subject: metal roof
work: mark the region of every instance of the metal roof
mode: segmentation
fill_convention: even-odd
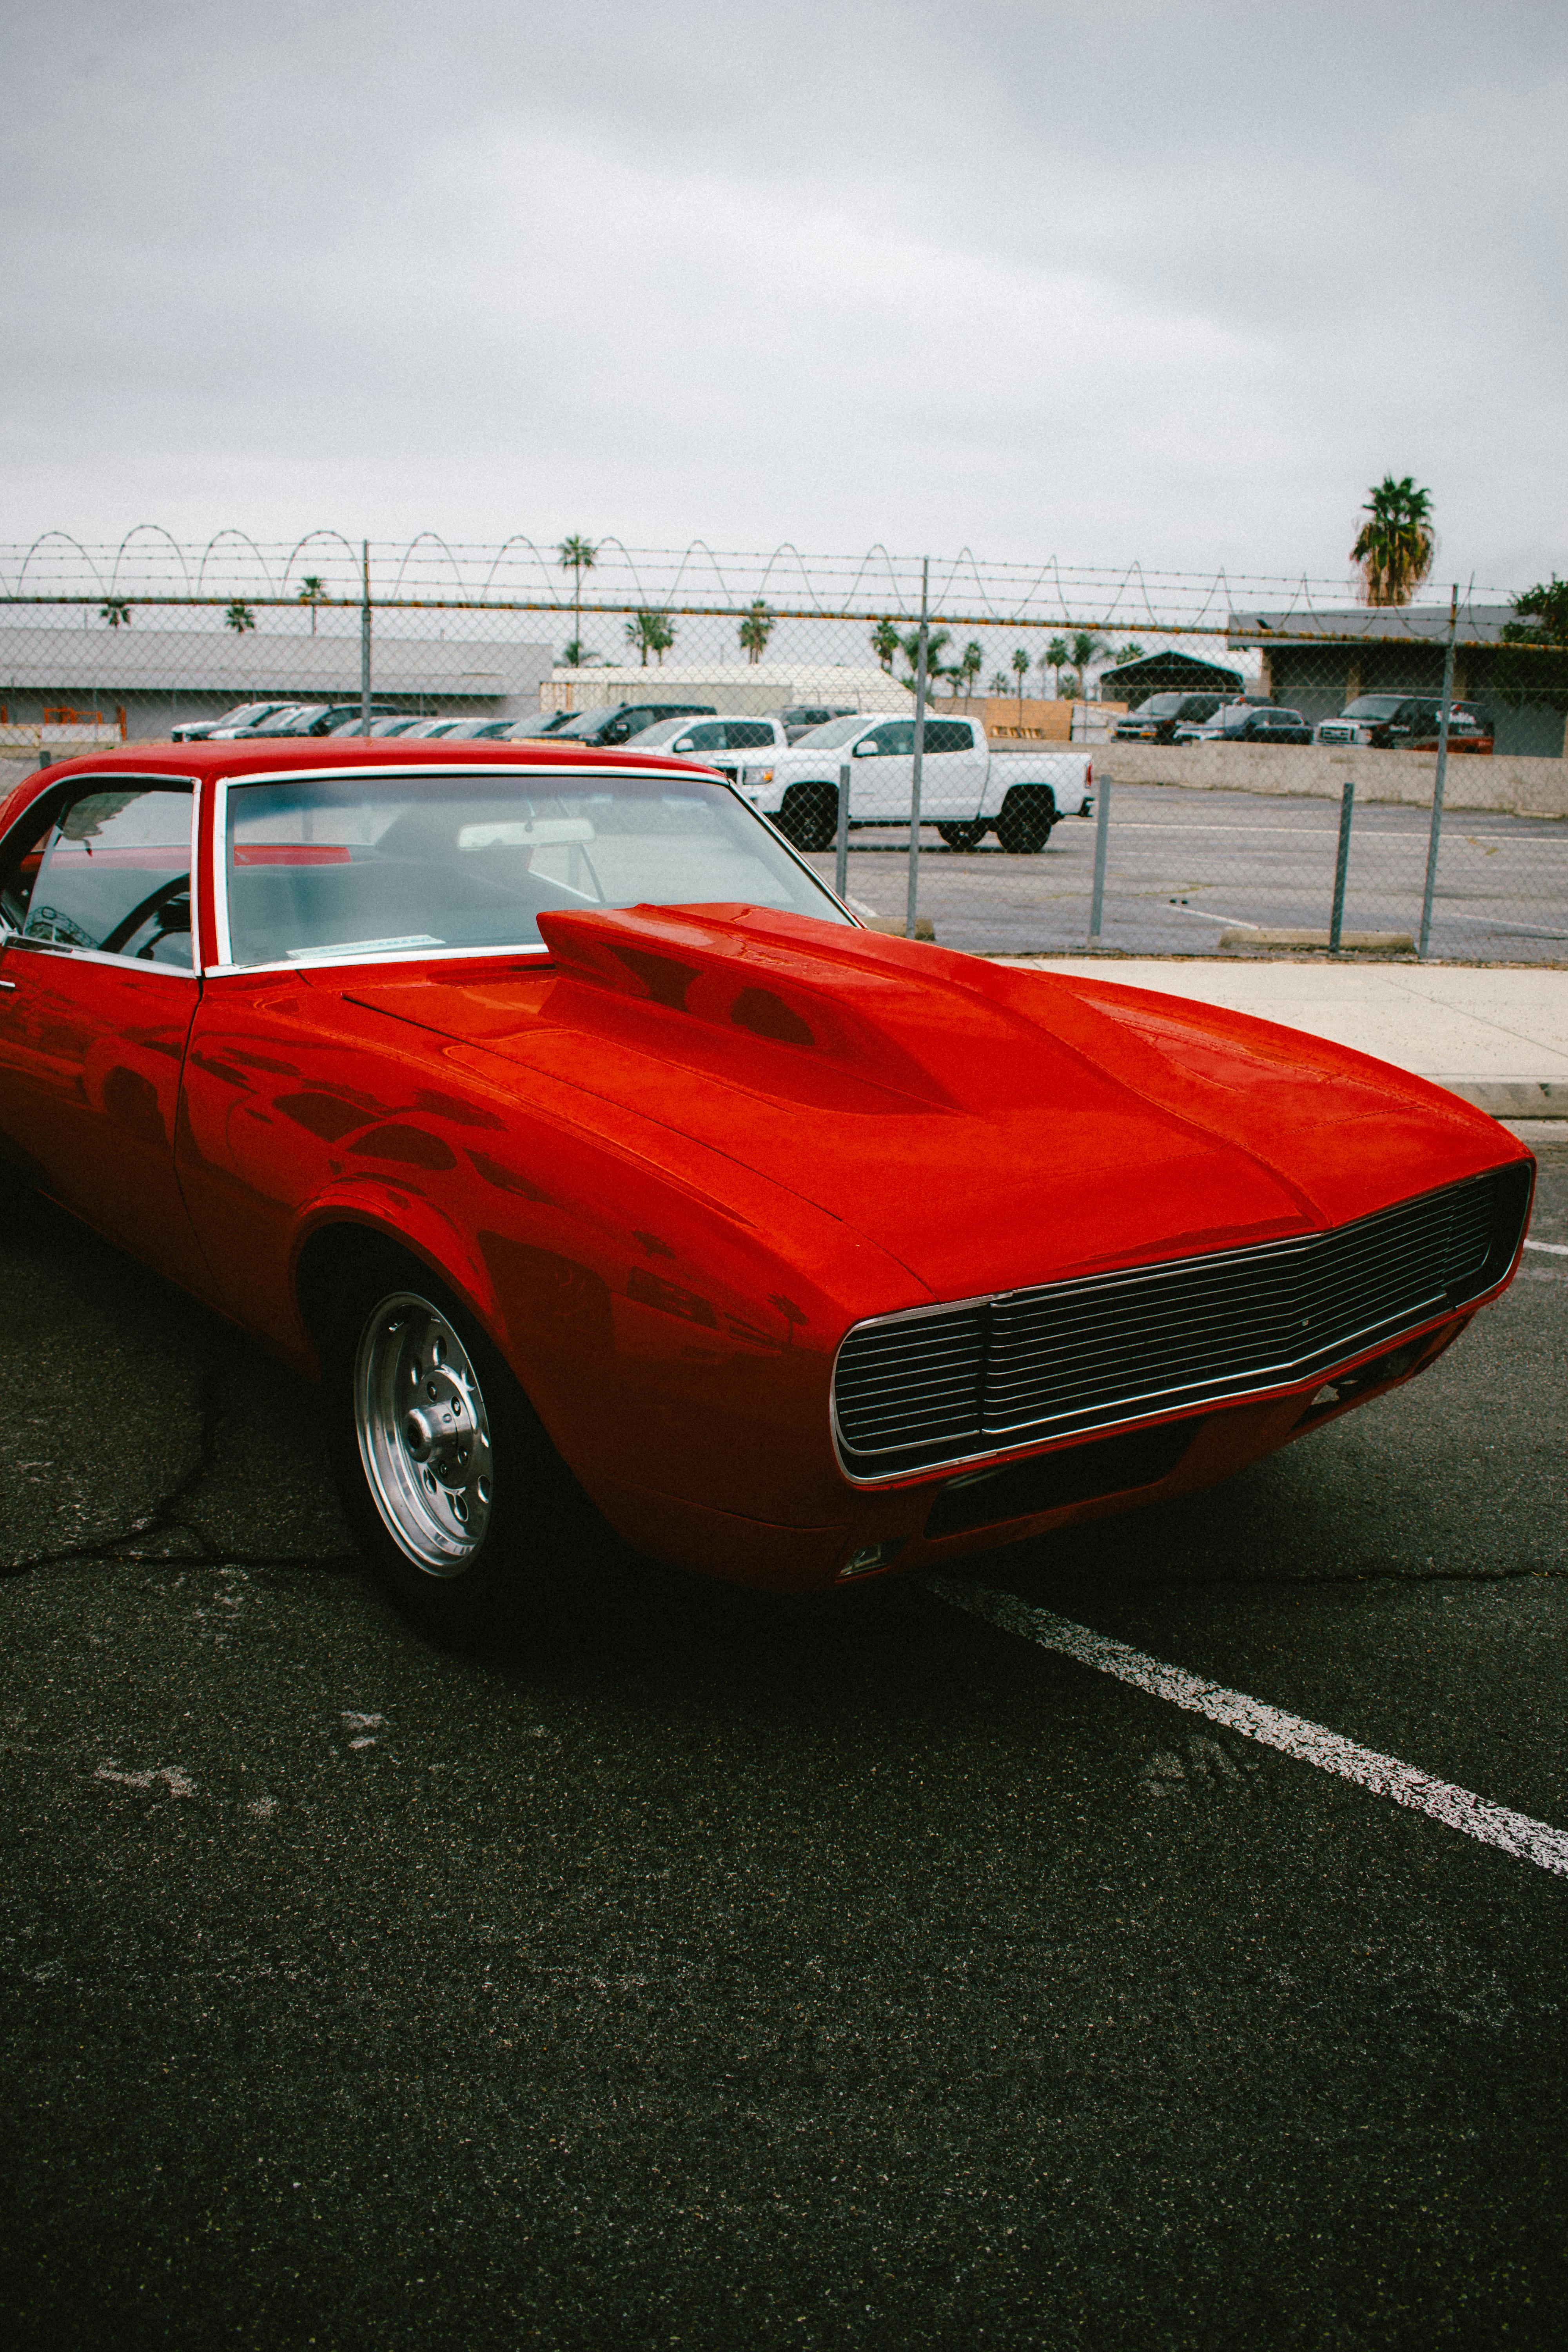
[[[307,698],[357,698],[362,679],[359,634],[316,635],[204,629],[146,629],[135,625],[84,628],[10,624],[0,626],[0,690],[57,690],[90,697],[130,693],[215,692],[247,698],[272,694]],[[374,692],[484,699],[532,696],[552,667],[553,648],[542,643],[447,636],[411,637],[376,630],[373,637],[373,680]]]
[[[1446,603],[1402,607],[1352,605],[1345,608],[1300,608],[1280,612],[1237,611],[1228,614],[1226,640],[1235,646],[1331,642],[1447,645],[1450,610]],[[1460,604],[1455,642],[1468,646],[1495,646],[1502,642],[1503,625],[1518,617],[1510,604],[1471,605]]]

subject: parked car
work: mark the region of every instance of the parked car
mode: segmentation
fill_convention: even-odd
[[[1355,698],[1339,717],[1321,722],[1316,731],[1319,743],[1352,743],[1394,749],[1436,749],[1439,735],[1441,698],[1375,693]],[[1451,706],[1448,741],[1449,751],[1490,754],[1494,749],[1493,726],[1475,706],[1458,701]]]
[[[551,728],[548,740],[584,743],[597,747],[628,741],[659,721],[676,717],[713,714],[713,704],[672,701],[599,706],[570,715],[560,726]]]
[[[803,703],[785,707],[773,714],[784,727],[788,740],[793,742],[809,730],[840,717],[854,715],[857,706]]]
[[[1222,694],[1166,691],[1153,694],[1117,720],[1113,740],[1152,741],[1167,744],[1173,741],[1177,725],[1195,726],[1212,719],[1229,699]]]
[[[274,700],[244,703],[211,719],[186,721],[171,728],[169,739],[176,741],[205,740],[217,735],[233,735],[258,725],[279,713],[299,708],[298,703]]]
[[[1198,725],[1178,724],[1172,740],[1177,744],[1205,741],[1262,742],[1310,745],[1313,739],[1312,729],[1299,711],[1286,707],[1241,704],[1223,706],[1210,719]]]
[[[322,1423],[360,1544],[408,1610],[444,1634],[476,1633],[569,1561],[589,1515],[663,1561],[782,1592],[832,1589],[876,1571],[936,1569],[966,1553],[1204,1488],[1423,1370],[1511,1279],[1531,1197],[1532,1157],[1500,1123],[1426,1080],[1274,1024],[1087,977],[1028,971],[867,931],[726,783],[659,756],[553,746],[390,741],[190,746],[174,779],[166,749],[123,747],[33,774],[0,801],[0,1151],[8,1167],[322,1384]]]
[[[304,703],[287,707],[259,724],[236,732],[235,740],[358,733],[363,719],[361,701],[340,701],[333,703]],[[372,725],[381,720],[414,717],[388,703],[371,703]]]
[[[767,781],[763,774],[773,756],[790,748],[784,724],[775,719],[746,714],[730,717],[668,719],[645,730],[637,739],[641,751],[667,752],[673,756],[692,758],[736,780],[742,766],[750,766],[752,784]]]
[[[1043,850],[1058,818],[1090,812],[1091,758],[1083,751],[991,753],[978,720],[932,716],[926,719],[921,784],[921,824],[933,825],[949,847],[973,850],[993,831],[1004,851],[1024,853]],[[742,766],[737,787],[754,808],[773,817],[787,838],[805,850],[824,850],[836,839],[840,765],[852,762],[850,826],[909,821],[912,807],[914,720],[908,715],[856,713],[831,721],[766,761]]]
[[[536,718],[510,722],[511,740],[520,740],[546,738],[557,733],[575,717],[580,715],[564,709],[550,712],[541,712]]]

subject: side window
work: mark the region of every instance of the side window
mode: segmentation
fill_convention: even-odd
[[[973,749],[972,722],[962,720],[927,719],[924,738],[924,749],[927,753],[963,753]]]
[[[192,802],[189,788],[126,786],[88,789],[68,802],[44,844],[19,928],[26,939],[189,969],[193,965],[189,866]]]
[[[47,838],[53,828],[53,814],[58,796],[48,793],[19,821],[7,838],[0,868],[0,932],[21,933],[26,922]]]
[[[679,739],[682,745],[689,744],[694,751],[703,751],[725,748],[725,730],[723,722],[697,723],[683,731]]]
[[[869,739],[879,755],[910,755],[913,750],[913,720],[889,721],[876,729]]]
[[[745,750],[773,747],[773,734],[772,725],[764,720],[732,720],[727,723],[727,747],[732,750]]]

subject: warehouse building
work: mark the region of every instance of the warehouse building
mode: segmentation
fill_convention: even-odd
[[[1436,695],[1441,690],[1449,626],[1448,609],[1436,604],[1416,608],[1364,607],[1291,613],[1235,612],[1228,617],[1227,640],[1234,648],[1257,648],[1262,658],[1262,676],[1251,691],[1255,697],[1298,709],[1311,724],[1337,715],[1358,696],[1374,693]],[[1491,719],[1497,753],[1560,757],[1563,754],[1568,658],[1505,644],[1501,630],[1516,617],[1510,604],[1461,607],[1456,630],[1455,698],[1469,702]]]
[[[96,623],[93,627],[0,625],[0,723],[111,726],[129,739],[163,739],[176,723],[214,717],[245,700],[353,700],[362,691],[360,635],[146,628],[138,620],[113,629]],[[525,718],[539,712],[541,683],[550,675],[553,657],[550,646],[531,642],[394,635],[390,629],[373,634],[373,688],[376,700],[427,714],[479,712],[496,718]]]

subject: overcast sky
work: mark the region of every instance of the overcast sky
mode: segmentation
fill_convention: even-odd
[[[200,539],[226,524],[274,541],[329,523],[353,537],[614,534],[631,544],[898,551],[1341,577],[1368,482],[1409,471],[1436,494],[1440,576],[1513,587],[1567,566],[1564,276],[1568,11],[1563,0],[673,0],[673,5],[308,0],[95,0],[56,11],[5,0],[4,540],[56,525],[100,541],[146,520]]]

